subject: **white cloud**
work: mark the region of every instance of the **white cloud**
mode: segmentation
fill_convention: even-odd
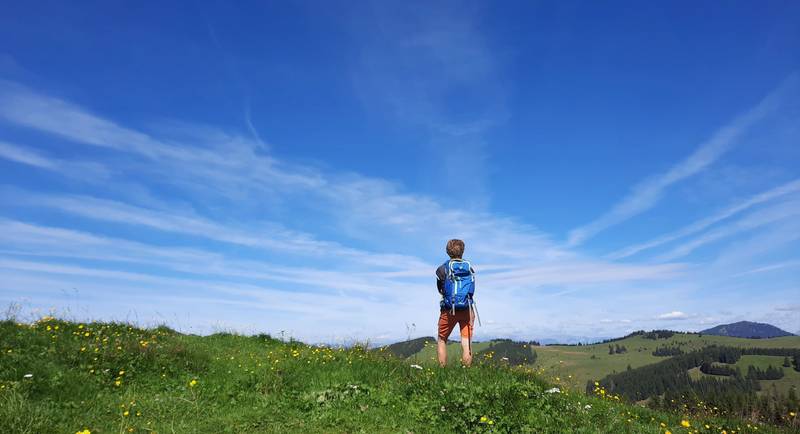
[[[0,141],[0,158],[20,164],[59,173],[62,175],[83,180],[90,180],[99,181],[109,178],[109,172],[103,165],[92,162],[82,161],[69,161],[50,157],[29,148],[7,142]]]
[[[674,311],[662,314],[661,314],[656,317],[657,319],[666,320],[684,320],[690,318],[688,317],[690,316],[683,312],[679,311]]]
[[[718,228],[680,245],[674,248],[665,254],[659,255],[657,259],[661,261],[671,261],[686,255],[703,246],[732,236],[739,233],[786,220],[797,218],[800,214],[800,200],[787,200],[773,206],[753,212],[736,221]]]
[[[736,274],[736,276],[741,276],[751,274],[760,273],[789,268],[800,267],[800,260],[791,260],[789,261],[783,261],[776,263],[771,264],[758,267]]]
[[[701,231],[719,222],[757,205],[768,202],[785,195],[795,194],[800,192],[800,180],[795,180],[790,182],[783,184],[770,190],[756,195],[736,204],[726,208],[710,216],[694,222],[668,234],[663,235],[647,242],[627,247],[611,254],[607,256],[610,259],[619,259],[627,257],[648,249],[656,247]]]
[[[685,295],[692,288],[670,291],[665,282],[691,277],[685,264],[624,264],[588,257],[558,244],[533,226],[485,211],[466,212],[450,209],[434,197],[407,192],[402,185],[375,178],[294,164],[257,151],[258,143],[208,127],[185,125],[177,126],[181,139],[145,133],[95,115],[74,104],[6,83],[0,86],[0,101],[14,101],[29,109],[27,113],[0,112],[6,120],[84,144],[104,147],[115,155],[114,180],[89,194],[44,193],[8,189],[0,190],[4,201],[33,211],[34,221],[0,220],[0,241],[4,264],[2,296],[8,298],[24,287],[44,299],[66,287],[90,288],[92,304],[111,303],[110,298],[121,293],[157,294],[160,305],[180,311],[182,301],[213,313],[215,304],[254,309],[248,316],[257,324],[292,326],[281,318],[282,310],[333,319],[338,332],[374,330],[376,335],[404,337],[401,325],[408,322],[423,324],[435,313],[437,297],[431,275],[449,236],[465,238],[479,274],[479,301],[486,324],[500,324],[483,332],[532,330],[542,324],[557,332],[595,325],[574,319],[591,317],[601,303],[650,306],[668,296]],[[118,187],[120,182],[134,183],[142,190],[152,189],[149,178],[168,185],[182,202],[171,200],[143,201]],[[237,219],[206,212],[210,209],[258,204],[267,211],[281,205],[281,199],[291,203],[278,214],[294,216],[280,221],[257,211]],[[55,227],[35,223],[35,217],[53,214],[66,217]],[[316,333],[310,325],[295,336],[308,337]],[[138,309],[151,309],[143,296]],[[378,311],[382,321],[372,319]],[[627,319],[612,324],[630,324]]]
[[[423,128],[426,133],[427,151],[433,163],[428,168],[441,190],[460,191],[467,187],[472,193],[464,199],[472,209],[485,209],[489,199],[485,184],[489,174],[486,133],[507,118],[505,81],[500,74],[498,53],[482,35],[480,29],[483,14],[473,5],[462,3],[444,3],[430,4],[423,10],[411,4],[380,2],[373,5],[371,20],[357,20],[351,29],[354,41],[359,48],[357,61],[353,70],[353,85],[371,116],[377,114],[397,122]],[[472,103],[461,104],[457,114],[453,112],[451,105],[455,95]],[[470,176],[460,176],[465,166],[470,168]]]
[[[651,177],[634,186],[629,194],[609,210],[594,221],[570,231],[567,244],[575,247],[596,234],[631,218],[651,208],[660,200],[664,190],[674,184],[701,172],[716,161],[730,149],[736,141],[751,127],[776,109],[786,92],[796,87],[798,76],[792,75],[755,106],[715,132],[710,139],[700,145],[691,155],[665,172]]]
[[[52,169],[56,167],[56,162],[28,149],[25,149],[7,142],[0,141],[0,157],[8,160],[36,167],[48,169]]]

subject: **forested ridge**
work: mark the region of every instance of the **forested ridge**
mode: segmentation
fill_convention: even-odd
[[[765,369],[749,366],[746,373],[733,366],[744,355],[784,356],[794,361],[791,369],[800,371],[800,349],[790,348],[740,348],[711,346],[703,349],[675,356],[661,362],[609,375],[599,381],[601,387],[630,401],[646,401],[652,408],[676,409],[715,410],[731,416],[758,419],[766,422],[780,424],[785,422],[787,412],[798,407],[798,397],[794,388],[785,394],[770,393],[757,395],[761,389],[760,380],[775,380],[783,377],[786,367],[770,366]],[[707,376],[694,380],[688,372],[696,367]],[[594,390],[596,386],[591,381],[587,386],[587,392]]]

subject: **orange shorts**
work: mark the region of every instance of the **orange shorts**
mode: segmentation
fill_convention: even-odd
[[[471,319],[471,309],[466,309],[464,310],[457,310],[454,315],[451,310],[441,310],[440,317],[438,323],[438,337],[443,340],[447,340],[447,339],[457,324],[459,325],[461,337],[464,338],[471,338],[473,335],[473,323]]]

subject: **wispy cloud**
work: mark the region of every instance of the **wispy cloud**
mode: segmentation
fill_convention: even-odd
[[[651,177],[634,186],[629,194],[609,210],[594,221],[570,231],[567,245],[574,246],[578,245],[597,234],[652,208],[661,198],[665,190],[672,185],[699,173],[715,162],[731,148],[739,138],[758,122],[774,111],[788,92],[797,88],[797,75],[792,75],[755,106],[715,132],[707,141],[703,143],[688,157],[665,172]]]
[[[783,261],[751,269],[738,274],[735,276],[741,276],[750,274],[761,273],[777,270],[783,270],[781,269],[800,267],[800,260],[791,260],[789,261]]]
[[[285,312],[304,312],[316,318],[335,318],[338,332],[370,329],[377,335],[402,336],[391,324],[426,321],[428,314],[419,311],[422,302],[435,307],[437,298],[431,277],[447,237],[456,236],[467,239],[469,257],[476,259],[482,293],[481,312],[488,319],[517,318],[515,325],[499,320],[484,333],[527,330],[542,324],[570,329],[593,326],[599,303],[653,305],[667,295],[676,297],[694,289],[673,284],[693,277],[689,264],[618,263],[608,258],[593,258],[558,243],[532,225],[487,211],[452,210],[433,197],[408,191],[403,185],[380,178],[295,164],[263,151],[257,141],[201,125],[176,125],[167,133],[140,130],[99,115],[73,103],[39,93],[24,86],[5,82],[0,83],[0,102],[16,103],[21,112],[0,107],[0,119],[84,145],[102,148],[117,158],[112,182],[79,194],[4,188],[0,192],[7,207],[31,218],[5,216],[0,222],[2,295],[21,294],[20,288],[30,289],[44,303],[51,292],[73,286],[90,291],[95,303],[110,303],[103,291],[136,294],[146,310],[144,293],[177,303],[180,299],[213,313],[214,306],[252,307],[247,317],[257,322],[269,314],[271,327],[288,327]],[[4,152],[21,164],[41,168],[75,162],[51,158],[47,153],[16,144]],[[180,199],[143,201],[118,184],[133,183],[144,192],[166,187]],[[254,203],[255,209],[233,215],[214,212],[222,206],[238,210]],[[59,216],[59,224],[41,224],[45,215]],[[309,328],[295,336],[323,339]],[[565,300],[565,302],[537,305],[529,300]],[[380,321],[365,318],[376,312],[387,312]],[[469,126],[459,124],[459,134],[471,134]],[[636,325],[618,321],[618,328]],[[521,300],[509,307],[508,300]]]
[[[95,162],[67,160],[52,157],[29,148],[7,142],[0,141],[0,159],[4,159],[12,162],[60,174],[71,178],[88,181],[93,181],[97,182],[110,178],[110,170],[103,165]]]
[[[42,94],[17,83],[0,80],[0,117],[16,124],[32,128],[80,143],[133,154],[150,161],[158,161],[162,170],[170,171],[177,165],[195,177],[211,179],[225,186],[243,181],[312,187],[320,187],[320,180],[313,171],[301,170],[290,165],[280,164],[270,157],[256,152],[257,142],[216,132],[213,147],[202,147],[185,143],[174,144],[167,140],[158,139],[149,134],[136,129],[122,126],[115,122],[96,115],[85,109],[68,101]],[[172,172],[173,177],[181,174]]]
[[[794,194],[800,192],[800,180],[795,180],[774,188],[751,197],[743,201],[726,208],[710,216],[692,223],[677,230],[661,236],[647,242],[627,247],[608,255],[608,259],[619,259],[634,255],[642,251],[653,248],[696,233],[708,228],[713,225],[748,209],[754,206],[762,204],[785,195]]]
[[[351,29],[359,49],[359,58],[353,70],[353,86],[369,112],[402,124],[422,127],[427,133],[429,160],[437,162],[431,168],[439,184],[450,190],[469,188],[472,193],[465,204],[475,209],[485,209],[489,199],[485,186],[489,163],[487,132],[507,119],[505,79],[501,76],[500,59],[480,31],[481,22],[480,5],[467,2],[440,2],[421,9],[412,4],[379,2],[372,5],[370,20],[360,20]],[[460,104],[457,111],[452,110],[453,99],[468,100],[470,104]],[[459,176],[465,166],[470,168],[470,177]]]
[[[658,256],[656,260],[665,261],[671,261],[683,256],[687,255],[699,248],[710,243],[718,241],[744,231],[748,231],[760,227],[788,219],[796,219],[800,214],[800,200],[788,200],[762,210],[755,211],[736,221],[708,232],[696,238],[686,242],[674,248],[668,252]]]
[[[57,166],[56,162],[33,151],[5,142],[0,141],[0,158],[36,167],[48,169],[53,169]]]

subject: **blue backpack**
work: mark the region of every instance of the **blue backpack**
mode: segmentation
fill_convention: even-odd
[[[457,259],[452,259],[445,262],[446,274],[444,285],[444,292],[440,307],[453,311],[467,309],[471,305],[475,287],[475,275],[469,262]]]

